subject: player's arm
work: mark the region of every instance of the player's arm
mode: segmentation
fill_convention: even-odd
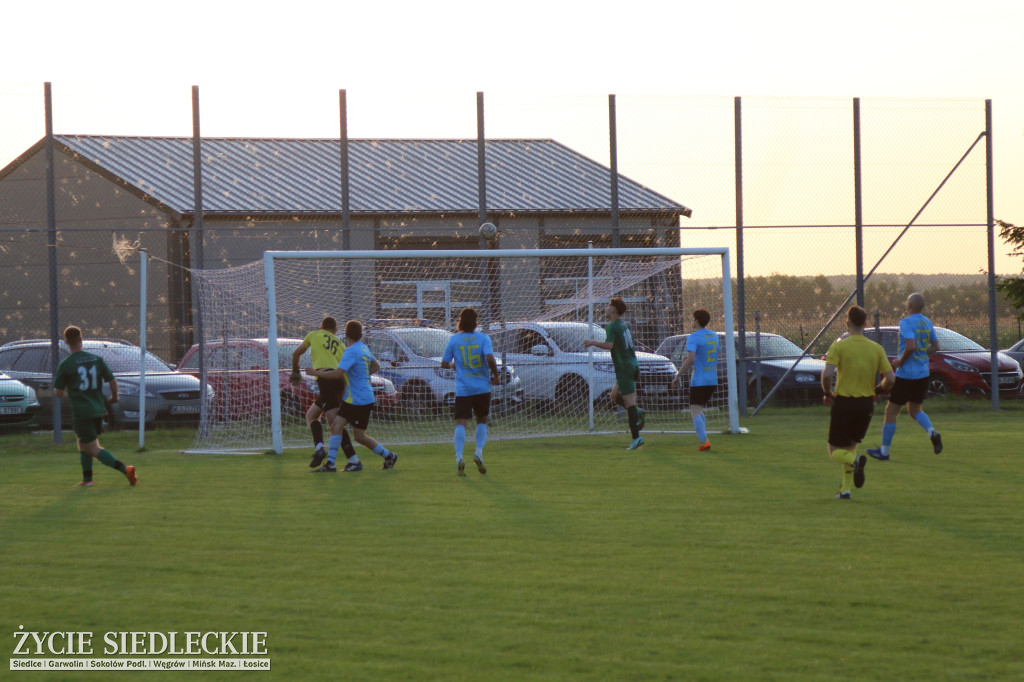
[[[902,364],[912,356],[917,349],[916,340],[912,338],[905,338],[905,348],[903,354],[894,361],[893,361],[892,365],[894,369],[898,369]]]
[[[54,388],[53,392],[55,397],[59,398],[63,398],[65,395],[65,391],[61,389]]]
[[[689,368],[694,364],[696,357],[696,351],[688,351],[686,355],[681,362],[680,367],[672,381],[670,387],[674,390],[681,379]]]
[[[486,354],[485,360],[490,370],[491,384],[494,385],[500,385],[500,377],[496,361],[493,354]]]
[[[306,374],[312,376],[325,379],[344,379],[346,376],[346,370],[341,368],[331,369],[322,369],[306,368]]]
[[[293,352],[292,357],[292,371],[290,377],[290,384],[297,387],[301,382],[301,375],[299,367],[299,363],[302,356],[310,346],[310,344],[304,340]]]
[[[883,374],[883,378],[881,382],[877,384],[875,390],[876,394],[888,393],[894,384],[895,382],[895,376],[894,371],[890,370]]]
[[[930,355],[940,351],[939,343],[936,338],[933,337],[931,340],[926,352]]]
[[[833,380],[836,373],[836,366],[831,364],[826,364],[824,371],[822,372],[821,383],[823,394],[823,401],[826,406],[830,406],[835,396],[832,389],[833,385]],[[890,370],[889,375],[893,374]]]
[[[593,347],[608,351],[612,350],[614,346],[614,343],[609,341],[601,341],[591,340],[587,339],[589,340],[584,340],[583,345],[584,348]]]
[[[382,368],[378,361],[374,357],[371,361],[368,367],[368,374],[372,375],[378,372]]]
[[[116,379],[112,379],[108,382],[110,387],[110,397],[107,401],[108,404],[114,404],[119,402],[118,389],[118,384]]]

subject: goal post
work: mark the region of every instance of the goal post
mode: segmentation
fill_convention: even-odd
[[[479,330],[491,336],[502,385],[492,387],[490,440],[628,432],[624,411],[608,399],[616,378],[609,352],[582,346],[584,339],[604,340],[605,309],[611,296],[623,296],[640,367],[639,404],[647,413],[645,433],[692,433],[687,392],[668,385],[684,352],[680,335],[692,332],[692,310],[705,307],[712,315],[711,327],[723,333],[724,351],[719,357],[719,387],[706,411],[709,432],[740,432],[731,280],[728,248],[646,248],[478,249],[337,251],[267,251],[262,261],[220,270],[194,271],[203,305],[207,366],[218,397],[206,412],[191,452],[266,452],[313,445],[303,415],[318,386],[306,376],[294,390],[288,382],[292,353],[306,334],[318,328],[324,315],[337,318],[340,337],[349,318],[364,323],[364,341],[383,368],[372,379],[377,404],[370,431],[387,445],[450,442],[456,377],[439,365],[445,343],[455,330],[460,309],[472,305],[479,313]]]

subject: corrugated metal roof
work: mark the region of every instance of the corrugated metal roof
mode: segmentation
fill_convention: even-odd
[[[204,212],[211,213],[291,215],[305,213],[340,213],[340,143],[338,139],[207,138],[202,141]],[[353,214],[406,213],[477,213],[477,153],[475,140],[426,140],[362,139],[349,141],[350,207]],[[505,139],[486,141],[488,211],[526,213],[609,212],[609,169],[551,139]],[[58,135],[54,138],[69,151],[182,215],[193,212],[192,138]],[[690,209],[621,175],[618,189],[622,213],[653,212],[689,215]]]

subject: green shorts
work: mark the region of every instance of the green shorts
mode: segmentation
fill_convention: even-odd
[[[95,417],[97,418],[72,419],[72,428],[78,439],[83,443],[88,443],[97,440],[99,435],[102,433],[103,417]]]
[[[623,371],[616,370],[615,375],[620,394],[625,396],[636,392],[638,382],[640,377],[638,365]]]

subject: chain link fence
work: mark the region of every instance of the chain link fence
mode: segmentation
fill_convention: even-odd
[[[267,249],[479,248],[477,226],[484,218],[498,225],[500,248],[607,246],[728,246],[732,251],[738,324],[748,333],[747,356],[776,335],[804,349],[858,286],[858,232],[863,276],[879,265],[863,289],[863,303],[880,328],[898,323],[908,293],[922,291],[934,322],[989,347],[986,173],[985,144],[977,144],[923,211],[929,197],[985,130],[985,101],[789,98],[463,94],[346,96],[341,109],[337,91],[257,93],[244,89],[203,89],[200,107],[185,90],[54,87],[54,155],[52,215],[48,211],[44,105],[40,84],[0,84],[0,107],[5,113],[0,148],[0,343],[51,338],[51,293],[57,304],[57,327],[80,324],[88,337],[139,342],[139,248],[150,257],[146,320],[149,350],[165,362],[177,365],[199,339],[189,269],[233,267],[259,259]],[[996,310],[999,348],[1011,345],[1022,334],[1015,312],[999,297]],[[485,202],[479,202],[478,124],[484,124]],[[311,292],[311,305],[330,315],[337,292]],[[196,215],[193,190],[196,166],[202,167],[203,213]],[[199,112],[203,139],[197,165],[193,157],[193,112]],[[810,350],[819,357],[843,329],[835,324]],[[442,289],[420,286],[420,303],[444,304]],[[996,243],[998,275],[1020,270]],[[349,205],[343,204],[343,159],[349,163]],[[552,292],[574,286],[549,272]],[[346,158],[338,141],[343,125],[350,139]],[[681,307],[700,308],[699,295],[687,295]],[[665,339],[650,337],[642,343],[654,349]],[[50,278],[50,253],[56,254],[56,277]],[[613,164],[620,177],[616,187],[609,181]]]

